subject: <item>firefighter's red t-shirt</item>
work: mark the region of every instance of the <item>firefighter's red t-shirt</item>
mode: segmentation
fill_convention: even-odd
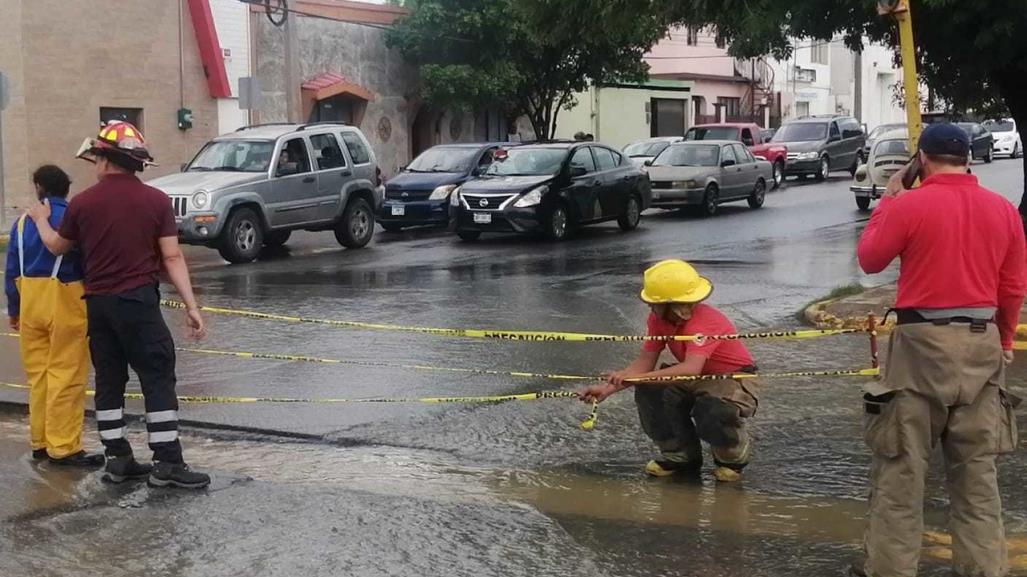
[[[60,236],[77,244],[83,255],[86,295],[118,295],[149,284],[157,285],[161,269],[161,259],[158,238],[176,236],[178,231],[170,198],[159,190],[142,183],[134,174],[104,176],[98,183],[75,196],[70,202],[59,231]]]
[[[669,346],[671,352],[679,362],[684,361],[686,355],[695,355],[707,358],[702,374],[729,374],[755,364],[745,345],[740,340],[723,340],[705,339],[701,342],[691,341],[646,341],[643,345],[643,351],[658,352]],[[686,322],[674,324],[666,321],[653,314],[649,314],[647,334],[651,336],[696,335],[729,335],[737,332],[730,320],[716,308],[705,304],[699,304],[694,307],[692,317]]]

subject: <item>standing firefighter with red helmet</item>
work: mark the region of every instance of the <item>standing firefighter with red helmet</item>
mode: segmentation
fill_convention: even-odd
[[[98,183],[77,195],[69,204],[58,233],[49,224],[50,204],[38,204],[29,211],[48,249],[59,256],[77,246],[83,254],[90,351],[96,374],[95,404],[98,429],[107,456],[106,479],[116,482],[147,477],[150,485],[201,488],[209,485],[209,475],[191,471],[183,459],[178,432],[174,342],[159,308],[159,275],[163,267],[186,306],[188,327],[193,338],[202,338],[206,331],[193,292],[187,267],[178,243],[177,226],[169,198],[160,191],[141,182],[136,174],[154,163],[140,131],[130,123],[114,121],[101,128],[98,137],[86,139],[77,156],[95,164]],[[131,444],[125,439],[124,398],[129,366],[138,374],[144,397],[149,446],[153,452],[154,466],[141,464],[134,459]]]

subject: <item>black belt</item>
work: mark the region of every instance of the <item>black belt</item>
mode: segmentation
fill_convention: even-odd
[[[994,323],[994,319],[982,319],[963,316],[944,317],[935,319],[931,319],[924,317],[921,313],[914,309],[892,309],[885,315],[895,312],[898,325],[913,324],[930,323],[937,326],[945,326],[953,323],[962,324],[969,324],[971,332],[986,332],[988,323]]]

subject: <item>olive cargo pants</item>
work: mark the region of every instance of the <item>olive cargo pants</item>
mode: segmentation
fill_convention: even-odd
[[[1014,450],[1018,439],[1012,397],[1005,392],[1004,365],[997,327],[989,322],[985,331],[972,332],[968,323],[941,325],[920,323],[897,326],[889,341],[883,380],[867,386],[864,399],[865,439],[872,452],[869,518],[864,544],[867,559],[864,568],[870,577],[909,577],[916,576],[922,541],[924,485],[931,451],[940,443],[943,452],[950,505],[950,529],[953,539],[953,567],[957,575],[971,577],[1000,577],[1009,572],[996,473],[996,455]]]

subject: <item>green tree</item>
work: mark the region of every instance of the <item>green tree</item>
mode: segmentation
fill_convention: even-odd
[[[419,0],[410,15],[400,20],[389,34],[389,43],[420,69],[423,99],[436,106],[470,109],[498,105],[511,117],[527,115],[538,138],[551,138],[555,132],[560,109],[574,105],[573,95],[585,89],[589,83],[638,82],[646,80],[648,68],[641,58],[666,32],[669,21],[667,13],[652,0]]]
[[[1027,128],[1027,3],[1023,0],[911,0],[918,71],[922,80],[957,110],[972,110],[986,114],[1010,113],[1022,130]],[[769,54],[784,59],[790,55],[792,37],[831,40],[837,34],[842,34],[849,48],[860,49],[863,36],[895,46],[899,43],[894,20],[876,14],[876,0],[667,0],[678,22],[694,25],[713,25],[730,44],[735,55],[748,57]],[[1019,211],[1027,218],[1027,158],[1025,154],[1024,189]]]

